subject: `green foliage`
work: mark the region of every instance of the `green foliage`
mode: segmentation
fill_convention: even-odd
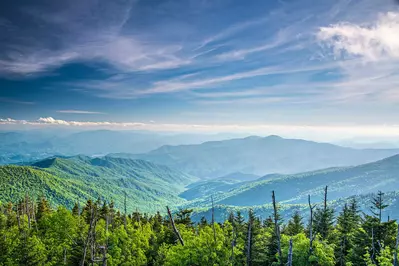
[[[184,241],[184,246],[179,242],[168,217],[163,217],[159,212],[154,215],[138,212],[122,214],[114,207],[112,202],[88,200],[82,207],[76,206],[71,211],[60,205],[56,210],[50,207],[45,196],[34,201],[26,195],[14,205],[7,203],[0,205],[0,266],[27,265],[80,265],[84,259],[85,265],[101,266],[106,261],[107,265],[151,265],[155,266],[166,265],[198,266],[217,265],[240,265],[253,266],[286,264],[288,259],[289,241],[293,242],[293,266],[321,265],[325,266],[344,265],[348,266],[361,265],[392,266],[397,234],[397,225],[395,221],[380,222],[378,217],[366,215],[362,217],[358,214],[357,203],[353,200],[343,208],[329,232],[329,237],[322,238],[320,232],[313,241],[312,251],[310,255],[310,242],[299,213],[295,213],[287,224],[281,224],[281,242],[282,256],[278,256],[276,231],[271,216],[262,221],[256,212],[250,211],[247,221],[240,212],[230,215],[228,220],[222,223],[213,223],[203,219],[201,223],[195,224],[191,219],[192,209],[180,209],[172,214],[176,227]]]
[[[198,179],[171,169],[166,167],[139,160],[123,159],[106,157],[94,159],[82,156],[66,158],[51,158],[40,161],[31,166],[0,166],[0,201],[9,202],[14,202],[28,194],[35,197],[44,196],[51,205],[63,205],[69,208],[73,207],[78,199],[82,205],[86,199],[99,198],[109,201],[113,200],[118,207],[123,210],[124,193],[128,194],[127,208],[131,211],[139,207],[143,211],[155,211],[162,208],[167,204],[172,205],[184,201],[176,195],[184,190],[184,186]]]

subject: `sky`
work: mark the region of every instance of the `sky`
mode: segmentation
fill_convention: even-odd
[[[300,132],[307,136],[324,134],[346,136],[358,135],[399,136],[399,4],[393,0],[267,0],[236,1],[232,0],[112,0],[76,0],[64,1],[42,0],[24,0],[20,1],[1,1],[0,9],[0,129],[50,127],[141,129],[159,131],[248,132],[253,133],[287,134]]]

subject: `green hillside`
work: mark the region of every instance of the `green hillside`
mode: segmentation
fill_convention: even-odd
[[[270,201],[270,194],[272,190],[276,191],[282,203],[306,203],[307,196],[311,195],[318,199],[322,197],[323,190],[324,186],[329,185],[329,199],[333,200],[354,195],[373,193],[378,190],[387,191],[395,191],[399,190],[399,154],[391,157],[375,162],[353,167],[337,168],[331,168],[323,170],[314,171],[291,175],[277,175],[273,178],[260,179],[252,182],[247,182],[239,187],[232,186],[228,192],[219,193],[215,195],[215,199],[221,204],[240,206],[261,205]],[[204,198],[203,202],[209,202],[209,198]]]
[[[27,194],[34,196],[45,195],[54,204],[61,204],[71,207],[76,200],[83,202],[90,198],[100,198],[108,200],[114,200],[117,207],[123,210],[124,194],[127,194],[127,204],[129,211],[138,208],[144,211],[153,211],[162,208],[167,204],[175,205],[184,202],[178,196],[184,189],[186,185],[197,180],[196,178],[171,169],[165,166],[161,166],[140,160],[123,159],[106,157],[100,158],[93,158],[82,156],[63,158],[58,157],[46,159],[35,163],[29,166],[0,166],[0,201],[15,201]]]
[[[139,155],[127,154],[114,154],[115,157],[141,158],[155,163],[167,165],[171,167],[202,178],[215,178],[237,172],[259,175],[278,173],[290,174],[332,167],[352,166],[366,163],[378,160],[399,153],[399,150],[362,150],[347,148],[325,143],[321,143],[297,139],[285,139],[277,136],[261,137],[252,136],[247,138],[206,142],[202,144],[194,145],[164,146],[151,152]]]

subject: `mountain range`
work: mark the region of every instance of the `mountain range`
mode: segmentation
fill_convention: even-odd
[[[399,176],[399,151],[388,149],[358,149],[346,148],[330,144],[294,139],[286,139],[276,136],[268,136],[205,142],[201,144],[170,146],[163,146],[147,153],[136,154],[124,153],[116,153],[105,156],[54,156],[27,163],[21,162],[17,165],[0,166],[0,201],[15,201],[27,195],[36,197],[44,194],[54,205],[62,204],[71,207],[77,201],[83,204],[85,200],[99,198],[114,202],[119,209],[123,210],[125,197],[128,210],[140,209],[147,212],[162,211],[166,205],[176,208],[194,208],[197,215],[206,214],[211,205],[211,197],[221,217],[231,210],[254,208],[263,213],[270,211],[271,191],[275,191],[282,209],[285,213],[296,209],[306,209],[307,198],[310,194],[313,202],[321,202],[324,187],[328,185],[328,198],[333,206],[340,206],[350,197],[359,197],[366,207],[372,194],[380,190],[386,192],[393,209],[398,208]]]
[[[4,132],[0,132],[0,164],[5,164],[26,162],[43,159],[52,156],[59,155],[70,156],[80,154],[91,156],[95,155],[99,156],[115,152],[144,153],[160,147],[167,144],[172,145],[176,145],[192,143],[200,143],[211,140],[220,140],[239,135],[237,134],[186,134],[158,133],[142,131],[91,130],[78,132],[70,131],[44,131],[32,130],[30,131]]]
[[[166,165],[201,178],[215,178],[237,172],[262,176],[266,174],[278,173],[285,174],[290,174],[332,167],[351,166],[372,162],[399,153],[398,149],[357,149],[341,147],[336,145],[296,139],[287,139],[276,136],[260,137],[252,136],[244,138],[219,141],[212,141],[199,144],[174,146],[166,145],[145,154],[134,154],[116,153],[108,156],[141,159],[160,164]]]

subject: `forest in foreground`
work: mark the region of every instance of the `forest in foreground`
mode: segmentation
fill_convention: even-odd
[[[356,200],[352,199],[337,214],[327,203],[327,186],[325,192],[325,201],[320,204],[313,204],[309,196],[309,217],[301,217],[300,212],[295,212],[289,220],[283,221],[279,213],[279,207],[273,191],[272,196],[274,211],[270,217],[259,217],[251,210],[247,220],[239,213],[231,213],[224,223],[216,223],[213,219],[208,221],[204,218],[198,223],[193,223],[190,217],[192,210],[184,208],[173,212],[166,206],[166,216],[159,212],[154,215],[136,212],[128,214],[115,208],[113,202],[94,201],[88,200],[84,207],[77,203],[71,211],[62,206],[54,209],[44,197],[32,199],[27,196],[16,204],[8,203],[1,204],[0,219],[0,265],[169,265],[299,265],[377,265],[381,266],[398,265],[397,258],[399,236],[398,225],[396,220],[382,219],[386,205],[382,191],[376,194],[370,207],[371,215],[360,212]]]

